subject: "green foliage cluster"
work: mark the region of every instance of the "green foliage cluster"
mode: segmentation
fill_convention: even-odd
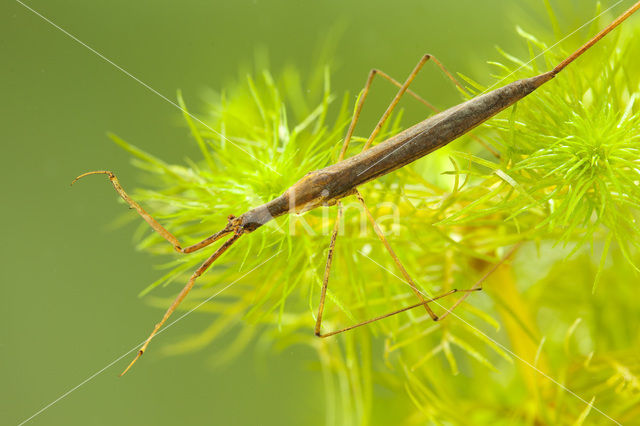
[[[469,288],[514,245],[522,244],[511,264],[501,266],[485,283],[485,292],[474,294],[445,321],[433,324],[423,309],[415,309],[329,339],[316,339],[312,333],[335,208],[318,209],[301,216],[283,217],[242,239],[209,270],[179,309],[189,310],[229,283],[234,283],[199,310],[212,313],[210,327],[163,350],[173,354],[205,348],[222,335],[234,336],[226,348],[212,345],[218,363],[230,359],[256,340],[259,347],[283,348],[296,343],[314,347],[326,385],[327,424],[608,424],[603,412],[623,423],[640,422],[639,297],[634,288],[640,230],[637,226],[640,125],[639,33],[623,33],[605,40],[536,93],[475,131],[475,136],[495,147],[500,157],[493,157],[471,136],[361,188],[362,193],[410,274],[426,294],[437,295],[455,288]],[[136,189],[134,196],[185,244],[196,242],[223,227],[229,214],[238,215],[275,197],[309,171],[335,163],[354,104],[351,96],[333,97],[327,68],[306,80],[290,68],[277,79],[264,69],[210,100],[203,126],[185,113],[185,121],[204,158],[181,165],[167,163],[113,136],[114,140],[134,156],[136,165],[151,179],[153,189]],[[415,303],[415,298],[381,244],[352,200],[345,199],[344,227],[338,239],[325,313],[325,331],[345,326]],[[169,255],[165,274],[142,293],[173,283],[165,298],[152,291],[147,300],[164,309],[186,278],[210,253],[209,249],[186,256],[171,254],[171,247],[141,224],[139,248]],[[527,77],[553,66],[572,48],[555,48],[530,64],[504,53],[497,79]],[[548,47],[543,42],[520,30],[533,58]],[[387,123],[378,141],[401,129],[401,113]],[[449,296],[433,306],[439,314],[452,305],[458,296]],[[366,137],[355,138],[349,156],[360,150]],[[464,77],[473,94],[487,89]],[[597,409],[563,390],[558,383],[569,388]],[[593,282],[602,284],[592,293]]]
[[[509,115],[492,121],[489,125],[498,131],[496,142],[502,154],[500,163],[491,163],[466,155],[462,156],[479,166],[491,169],[504,180],[503,191],[497,190],[493,200],[499,200],[494,209],[478,209],[470,205],[447,218],[449,222],[460,217],[474,220],[485,215],[500,212],[508,215],[508,220],[520,220],[524,214],[536,215],[535,226],[520,230],[532,232],[534,238],[576,243],[575,249],[604,238],[606,244],[602,255],[603,263],[612,240],[630,264],[634,265],[631,252],[639,247],[640,240],[628,237],[640,234],[637,219],[639,194],[637,161],[640,151],[637,144],[640,125],[638,98],[639,77],[630,71],[636,62],[632,53],[640,45],[633,36],[620,39],[619,32],[595,46],[589,54],[597,59],[598,66],[573,65],[570,71],[561,73],[553,83],[552,90],[542,90],[515,106]],[[516,73],[508,66],[494,63],[502,73],[496,77],[522,78],[543,72],[561,61],[570,51],[557,49],[544,54],[541,61],[527,64],[506,54],[505,59],[518,67]],[[527,41],[532,57],[540,51],[546,51],[549,46],[518,28],[519,34]]]

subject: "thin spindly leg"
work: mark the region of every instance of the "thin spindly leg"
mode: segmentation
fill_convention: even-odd
[[[381,70],[373,69],[370,72],[355,112],[354,117],[348,130],[343,147],[340,153],[339,161],[343,160],[357,121],[359,117],[365,100],[368,94],[374,78],[377,74],[389,81],[400,89],[398,93],[381,119],[368,140],[365,149],[369,147],[372,141],[378,134],[382,126],[397,104],[402,96],[406,93],[413,97],[435,112],[441,112],[435,106],[408,88],[409,85],[413,80],[424,64],[430,59],[438,66],[448,79],[449,79],[464,93],[468,93],[464,87],[448,70],[437,58],[429,54],[425,54],[416,66],[404,84],[402,84]],[[499,154],[484,141],[475,135],[470,135],[495,156],[499,158]]]
[[[420,60],[403,85],[401,84],[380,70],[374,69],[370,71],[355,112],[347,133],[343,147],[340,153],[339,162],[343,159],[354,131],[356,122],[357,122],[375,76],[378,75],[390,81],[401,89],[397,93],[392,102],[379,121],[368,140],[364,149],[368,148],[371,142],[378,134],[382,126],[404,94],[408,93],[433,110],[438,111],[435,107],[408,88],[411,83],[424,64],[431,58],[453,82],[463,90],[465,90],[442,64],[430,54],[426,54]]]
[[[196,279],[202,275],[211,265],[214,261],[222,255],[242,234],[238,232],[236,232],[226,241],[193,273],[188,282],[167,310],[160,322],[156,324],[153,330],[140,349],[134,359],[120,375],[124,375],[143,354],[146,350],[150,342],[163,325],[187,295],[193,287]]]
[[[368,219],[372,225],[376,233],[383,243],[396,264],[401,271],[405,279],[416,295],[424,302],[423,293],[418,289],[399,259],[391,247],[367,206],[360,192],[356,190],[355,194],[364,209]],[[521,244],[517,244],[498,262],[492,266],[478,282],[450,308],[444,314],[439,317],[433,313],[428,304],[424,305],[432,319],[435,321],[439,321],[443,319],[447,316],[468,297],[471,292],[482,290],[481,284],[492,274],[496,271],[499,266],[501,265],[515,253]]]
[[[322,285],[321,294],[315,328],[315,335],[321,337],[320,331],[330,273],[336,241],[342,217],[342,203],[338,200],[337,205],[338,212],[331,237]],[[338,162],[343,160],[347,148],[351,139],[356,123],[359,118],[363,103],[370,86],[373,75],[374,74],[370,73],[362,96],[353,117],[346,135],[339,157]]]
[[[177,238],[167,230],[141,207],[141,206],[126,193],[115,175],[110,171],[92,171],[81,175],[74,179],[71,184],[89,175],[98,174],[103,174],[108,175],[109,179],[116,191],[120,196],[131,208],[135,209],[138,213],[151,227],[154,230],[166,240],[171,243],[176,251],[182,253],[191,253],[207,246],[234,231],[228,224],[224,229],[189,247],[183,248]]]
[[[407,283],[421,302],[425,302],[422,292],[418,288],[413,280],[390,245],[387,239],[375,220],[372,215],[359,191],[356,190],[355,194],[358,200],[364,208],[367,218],[373,227],[375,232],[389,253],[395,263],[400,270]],[[434,321],[438,319],[438,317],[432,310],[426,302],[424,306],[427,312]]]
[[[464,90],[458,82],[440,62],[430,54],[425,54],[419,61],[404,83],[401,85],[399,90],[389,106],[380,119],[367,141],[363,149],[363,151],[369,148],[373,141],[380,131],[384,123],[388,118],[402,97],[408,89],[409,86],[427,61],[432,60],[454,83]]]
[[[344,328],[323,334],[318,331],[316,332],[316,336],[324,338],[328,337],[348,331],[374,322],[383,319],[387,318],[392,316],[412,309],[421,306],[427,306],[427,304],[447,296],[461,291],[466,292],[470,292],[475,291],[480,289],[470,290],[458,290],[455,289],[443,294],[423,301],[395,311],[376,317],[370,319]]]
[[[423,301],[395,311],[367,320],[345,328],[323,334],[316,331],[316,335],[320,337],[327,337],[342,333],[353,329],[409,310],[423,305],[427,307],[427,304],[432,303],[440,299],[455,293],[464,292],[465,294],[450,308],[441,316],[434,319],[436,321],[440,321],[450,314],[458,306],[473,292],[481,291],[483,282],[493,273],[509,258],[513,255],[520,245],[519,243],[503,257],[500,261],[495,264],[469,289],[461,290],[453,289],[441,295],[430,298]],[[319,328],[317,324],[316,328]]]
[[[334,250],[342,216],[342,205],[338,202],[338,212],[332,233],[329,248],[323,279],[321,294],[318,312],[316,320],[315,331],[315,335],[321,337],[321,325],[325,302],[326,294],[332,263]]]
[[[374,220],[374,227],[379,235],[382,235],[383,241],[405,277],[408,283],[421,302],[387,314],[332,332],[323,334],[321,330],[322,321],[330,272],[332,264],[336,241],[342,217],[342,207],[339,203],[338,208],[338,212],[331,238],[323,279],[321,291],[321,295],[314,332],[316,336],[324,338],[356,328],[420,306],[424,306],[434,321],[439,320],[429,307],[428,303],[459,291],[455,289],[437,297],[429,299],[424,299],[422,294],[404,268],[382,234]],[[481,288],[473,288],[469,290],[462,291],[474,291],[481,290]],[[359,199],[362,199],[358,192]]]
[[[371,142],[378,134],[382,126],[406,91],[416,75],[427,61],[433,57],[427,53],[420,60],[403,85],[400,86],[400,89],[383,115],[380,119],[367,141],[363,150],[367,150],[371,143]],[[363,105],[369,92],[373,79],[376,74],[380,74],[379,70],[373,69],[370,72],[355,112],[354,117],[348,130],[343,147],[340,153],[339,162],[343,159],[356,124],[362,110]]]

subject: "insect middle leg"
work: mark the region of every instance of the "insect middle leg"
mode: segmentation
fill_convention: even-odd
[[[320,325],[316,325],[316,336],[324,338],[328,337],[348,331],[400,313],[405,312],[414,308],[428,304],[450,295],[461,292],[465,293],[462,297],[455,302],[443,315],[434,319],[434,321],[440,321],[453,312],[453,310],[463,302],[471,293],[482,290],[482,285],[490,275],[513,255],[519,246],[517,244],[512,250],[489,269],[471,288],[462,290],[453,289],[443,294],[430,298],[418,303],[375,317],[347,327],[326,333],[320,333]]]
[[[431,59],[455,84],[464,89],[442,64],[430,54],[426,54],[420,60],[402,86],[386,74],[376,69],[371,70],[346,135],[339,157],[338,161],[342,161],[345,155],[364,104],[368,94],[374,77],[379,74],[393,83],[399,86],[399,90],[389,106],[378,122],[362,150],[368,149],[375,138],[403,95],[407,92],[429,106],[435,108],[416,94],[408,89],[409,86],[427,61]],[[339,200],[337,204],[338,213],[332,234],[323,279],[318,313],[316,319],[315,334],[323,337],[320,330],[329,278],[337,236],[342,216],[342,205]],[[417,296],[421,303],[416,306],[423,305],[431,317],[436,321],[437,317],[430,308],[415,284],[406,271],[386,240],[383,236],[383,242]]]
[[[420,291],[389,244],[384,234],[378,225],[366,204],[360,192],[356,190],[356,197],[363,207],[369,221],[373,227],[375,232],[383,243],[396,264],[401,271],[404,278],[418,298],[422,302],[364,322],[329,334],[321,337],[325,337],[355,328],[419,306],[423,304],[434,321],[441,321],[453,312],[452,311],[465,301],[468,296],[473,292],[482,290],[482,283],[488,278],[519,249],[521,243],[516,244],[511,250],[496,263],[491,266],[485,273],[471,288],[464,290],[454,290],[427,300],[422,296],[426,296],[425,292]],[[449,295],[460,291],[466,293],[439,317],[430,309],[428,303]]]
[[[348,331],[389,317],[421,306],[426,308],[433,321],[441,321],[449,315],[461,304],[462,304],[471,293],[482,290],[482,284],[504,263],[517,251],[521,244],[517,244],[504,256],[496,263],[492,265],[478,281],[473,286],[468,289],[461,290],[453,289],[443,294],[425,299],[426,294],[418,289],[416,285],[389,244],[384,234],[377,224],[360,193],[356,191],[356,196],[364,208],[368,218],[377,234],[391,255],[394,261],[401,271],[406,282],[421,301],[417,303],[355,324],[347,327],[326,333],[321,333],[321,324],[324,305],[330,270],[332,262],[337,232],[342,214],[342,207],[340,206],[329,249],[329,253],[326,266],[322,289],[321,301],[315,328],[315,335],[323,338],[328,337]],[[440,299],[458,292],[466,293],[461,297],[449,308],[439,317],[430,309],[429,304]]]
[[[364,210],[368,220],[372,226],[376,234],[383,244],[402,274],[407,283],[411,288],[414,293],[421,302],[425,302],[423,294],[417,286],[390,245],[386,237],[378,225],[366,204],[360,192],[356,190],[356,196]],[[428,304],[424,304],[426,311],[433,320],[438,320],[438,316],[434,313]]]

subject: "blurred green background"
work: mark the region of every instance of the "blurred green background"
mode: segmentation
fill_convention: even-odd
[[[128,155],[108,140],[105,133],[110,130],[145,150],[172,162],[197,155],[178,110],[19,4],[9,0],[0,6],[1,107],[2,149],[2,307],[0,416],[3,424],[18,424],[144,340],[161,313],[137,298],[138,292],[160,275],[151,256],[134,250],[131,235],[135,226],[113,227],[124,208],[107,182],[82,182],[71,190],[69,183],[74,176],[91,169],[115,170],[126,188],[139,185]],[[495,46],[523,54],[515,25],[546,26],[543,1],[473,0],[370,1],[264,1],[102,2],[30,0],[27,4],[172,100],[180,88],[191,110],[197,113],[205,88],[220,90],[252,66],[257,48],[266,51],[274,74],[288,64],[309,71],[325,47],[331,53],[333,91],[357,94],[373,66],[402,80],[424,52],[433,54],[451,69],[485,83],[491,81],[485,61],[496,58]],[[281,353],[246,353],[223,368],[212,368],[207,352],[175,357],[147,356],[128,377],[116,377],[129,360],[128,356],[32,420],[29,424],[323,424],[322,378],[314,368],[315,354],[307,347],[292,347]],[[459,102],[458,94],[429,66],[413,88],[441,108]],[[380,80],[364,115],[364,123],[374,121],[394,92]],[[569,28],[585,22],[593,12],[592,2],[574,1],[574,7],[557,11]],[[205,323],[197,311],[157,339],[155,345],[198,330]],[[404,102],[408,122],[421,120],[425,112],[417,102]]]

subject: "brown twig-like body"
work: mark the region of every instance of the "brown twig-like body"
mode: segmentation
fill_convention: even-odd
[[[441,112],[407,129],[387,140],[361,153],[320,170],[310,172],[286,191],[281,196],[238,217],[238,224],[247,232],[251,232],[270,220],[287,213],[299,213],[313,209],[323,205],[332,205],[342,198],[354,194],[358,186],[384,175],[413,162],[453,141],[526,96],[555,76],[555,72],[551,71],[532,78],[519,80]]]

